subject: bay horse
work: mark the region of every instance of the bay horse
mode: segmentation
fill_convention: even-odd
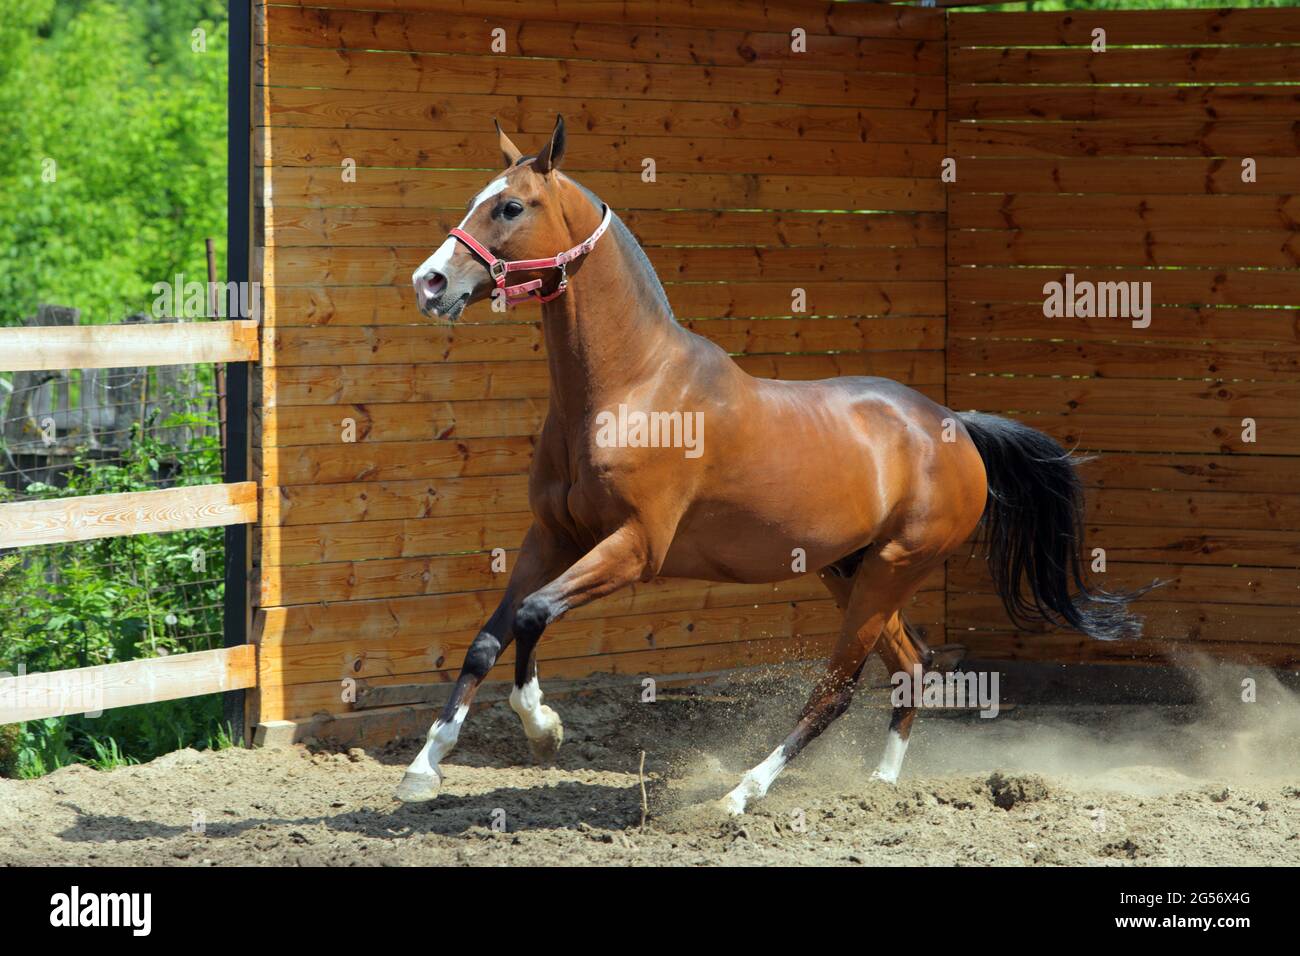
[[[784,766],[846,709],[869,653],[878,649],[892,673],[932,665],[932,653],[904,621],[902,610],[917,588],[984,523],[993,581],[1013,621],[1070,626],[1094,638],[1113,638],[1141,630],[1126,604],[1139,594],[1091,590],[1080,571],[1082,490],[1072,459],[1054,440],[1017,422],[982,414],[956,414],[906,386],[882,378],[845,377],[816,381],[775,381],[749,376],[720,346],[678,325],[652,266],[629,230],[597,197],[559,170],[567,141],[562,117],[537,155],[525,157],[497,124],[504,168],[470,200],[464,220],[411,277],[423,315],[455,322],[467,305],[488,297],[540,301],[550,379],[549,407],[529,475],[532,518],[500,605],[472,641],[449,699],[397,789],[397,798],[409,802],[433,799],[442,781],[439,764],[454,746],[479,684],[512,641],[517,649],[510,703],[539,762],[553,758],[564,736],[559,716],[543,702],[534,653],[545,628],[562,615],[632,583],[661,576],[739,583],[775,582],[799,575],[791,555],[804,554],[844,613],[842,630],[824,671],[788,737],[723,799],[734,815],[765,793]],[[689,415],[699,422],[700,453],[691,457],[675,442],[657,442],[609,439],[614,413],[656,415],[671,440]],[[896,782],[916,709],[894,708],[876,778]]]

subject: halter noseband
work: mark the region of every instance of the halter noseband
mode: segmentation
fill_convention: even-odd
[[[566,268],[568,263],[592,251],[596,243],[606,231],[611,221],[612,211],[607,204],[602,204],[603,216],[601,223],[589,237],[581,243],[550,258],[542,259],[508,261],[496,257],[485,246],[459,227],[451,229],[449,235],[463,243],[485,264],[497,288],[503,291],[507,305],[512,306],[529,299],[544,303],[556,299],[566,291],[568,278]],[[541,269],[560,269],[560,281],[554,292],[544,295],[537,291],[543,283],[542,278],[510,286],[506,286],[506,277],[510,272],[531,271]]]

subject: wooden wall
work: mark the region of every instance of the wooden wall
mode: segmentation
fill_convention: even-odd
[[[1144,660],[1189,647],[1291,667],[1300,665],[1300,261],[1300,87],[1280,85],[1300,79],[1300,9],[1049,13],[952,13],[949,18],[949,145],[960,171],[949,198],[948,395],[951,406],[1009,413],[1102,458],[1087,468],[1089,544],[1107,550],[1106,582],[1131,586],[1160,576],[1172,582],[1142,602],[1149,628],[1142,642],[1094,643],[1073,634],[1033,635],[1012,632],[982,572],[972,563],[949,564],[948,633],[983,656],[1061,660]],[[1157,306],[1149,329],[1115,318],[1043,318],[1043,285],[1067,272],[1089,281],[1150,281]],[[1106,29],[1107,52],[1088,50],[1096,27]],[[1242,182],[1242,158],[1256,160],[1257,182]],[[1256,442],[1242,441],[1244,417],[1257,422]]]
[[[879,373],[943,398],[945,191],[937,176],[945,136],[944,17],[942,11],[796,0],[508,3],[501,0],[305,0],[300,5],[256,6],[257,195],[266,302],[257,459],[264,496],[258,547],[260,686],[254,721],[346,712],[339,681],[352,677],[370,688],[448,680],[502,591],[504,576],[490,571],[491,548],[516,549],[527,525],[526,471],[546,405],[547,373],[536,306],[501,315],[480,304],[453,327],[420,319],[408,278],[458,220],[465,201],[498,167],[493,115],[524,147],[540,145],[559,111],[570,123],[566,171],[608,200],[645,245],[681,321],[721,344],[755,374],[792,378]],[[654,582],[575,613],[549,630],[540,650],[544,680],[600,673],[694,673],[826,651],[839,617],[814,577],[770,588]],[[915,601],[914,620],[941,632],[944,582],[938,580]],[[808,291],[808,314],[789,315],[795,287]],[[794,28],[807,30],[807,53],[790,51]],[[642,182],[642,158],[656,160],[657,182]],[[508,52],[489,52],[496,27],[503,28]],[[357,422],[356,442],[342,441],[343,419]],[[355,161],[355,182],[345,182],[340,164]]]

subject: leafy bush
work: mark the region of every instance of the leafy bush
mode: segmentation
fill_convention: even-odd
[[[224,0],[0,0],[0,141],[6,149],[0,173],[0,326],[18,324],[42,302],[79,307],[85,322],[117,322],[152,305],[152,286],[182,272],[188,281],[207,277],[203,239],[216,238],[218,259],[224,258],[225,206],[227,12]],[[221,528],[32,548],[0,560],[0,671],[48,671],[196,650],[220,644],[223,555]],[[103,768],[150,758],[178,747],[227,745],[218,695],[115,710],[93,719],[78,715],[0,728],[0,775],[36,776],[78,760]],[[182,450],[164,445],[144,430],[117,463],[80,459],[64,487],[28,486],[22,492],[40,498],[125,491],[204,482],[221,473],[216,440],[199,438]],[[205,406],[161,423],[179,425],[205,416]]]

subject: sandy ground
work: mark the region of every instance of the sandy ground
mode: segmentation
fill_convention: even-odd
[[[756,682],[665,691],[655,704],[640,703],[639,685],[553,700],[567,727],[556,767],[532,767],[517,720],[505,705],[494,705],[470,717],[436,802],[407,807],[390,796],[418,743],[407,739],[376,752],[289,750],[180,751],[144,765],[104,773],[73,766],[37,781],[0,780],[0,864],[342,865],[577,864],[1295,865],[1300,862],[1300,701],[1262,678],[1257,703],[1239,702],[1239,675],[1225,671],[1204,676],[1205,701],[1198,707],[1014,708],[989,721],[970,714],[921,714],[899,786],[870,781],[887,722],[885,691],[861,692],[852,709],[784,773],[768,797],[741,820],[726,819],[712,803],[786,734],[808,684],[802,676],[770,674]],[[638,764],[645,750],[649,817],[643,829]]]

